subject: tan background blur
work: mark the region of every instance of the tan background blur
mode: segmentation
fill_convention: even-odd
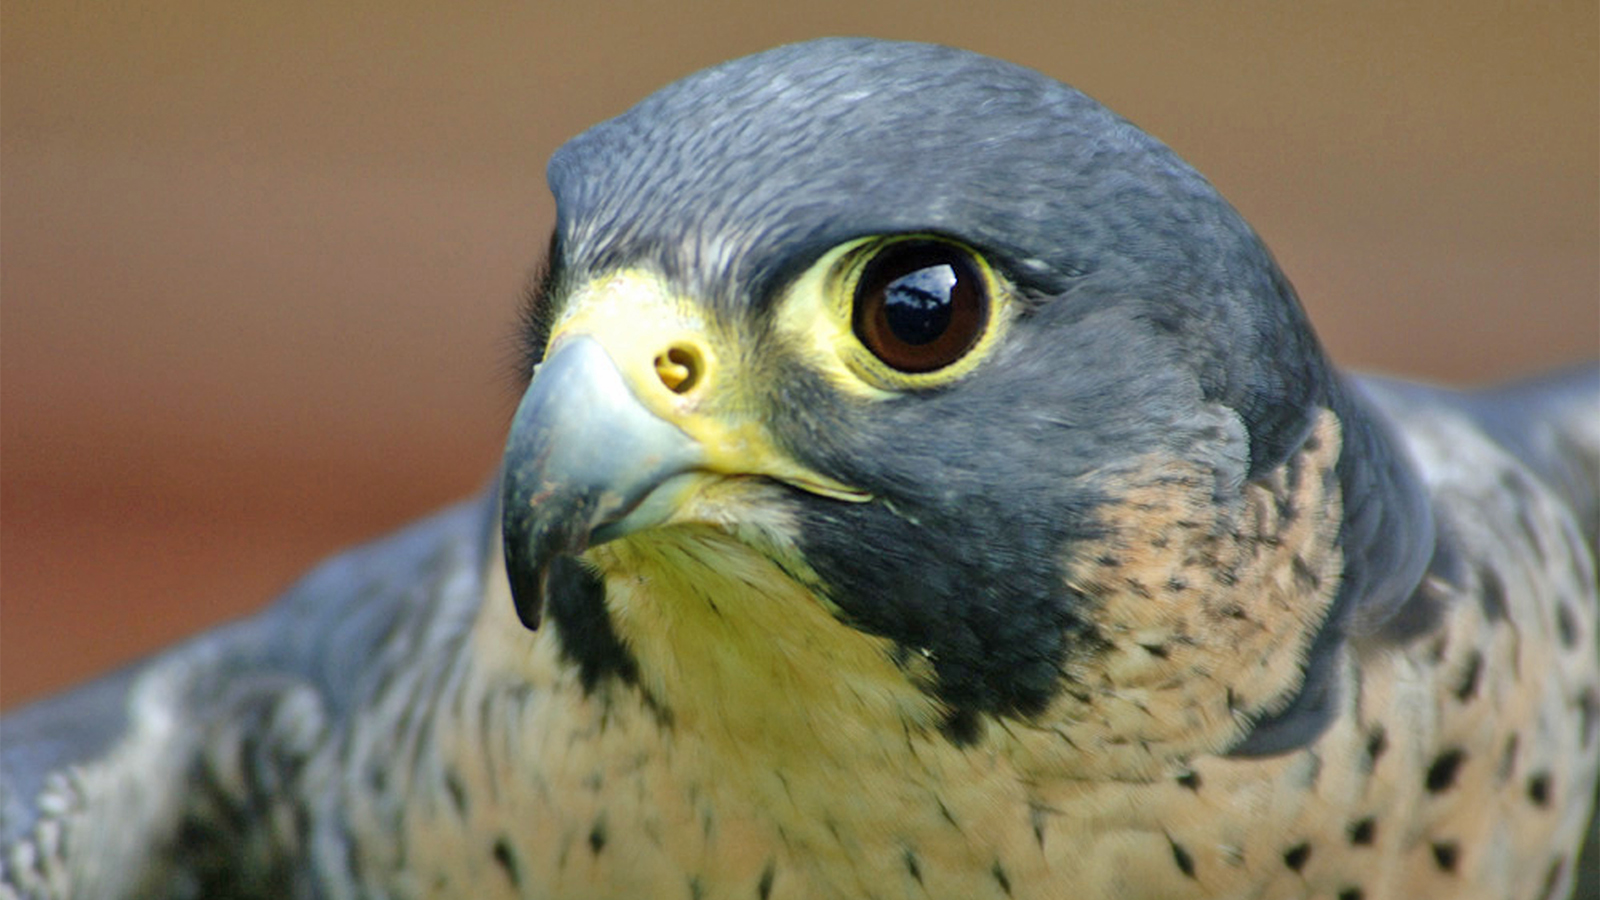
[[[484,483],[514,402],[506,366],[520,281],[541,250],[553,212],[541,174],[546,156],[565,139],[683,73],[774,44],[836,32],[956,43],[1033,66],[1083,88],[1165,140],[1209,175],[1270,241],[1336,357],[1347,364],[1433,378],[1483,380],[1596,354],[1600,345],[1597,3],[1456,4],[1096,3],[861,2],[564,4],[147,0],[25,4],[10,0],[0,38],[0,705],[11,705],[260,606],[320,555],[408,520]]]

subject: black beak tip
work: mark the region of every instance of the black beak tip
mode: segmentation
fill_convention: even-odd
[[[518,565],[507,567],[507,574],[514,606],[519,620],[529,631],[535,631],[540,627],[545,594],[546,569],[544,567],[532,568]]]
[[[507,491],[505,509],[514,513],[505,515],[501,523],[505,569],[514,606],[520,621],[528,630],[536,630],[542,622],[542,614],[549,592],[549,574],[551,565],[558,556],[579,554],[587,547],[589,504],[558,497],[539,506],[548,513],[554,509],[563,518],[555,521],[539,521],[532,503],[516,503],[516,491]]]

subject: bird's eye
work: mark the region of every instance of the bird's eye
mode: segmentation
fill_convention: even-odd
[[[983,332],[990,311],[986,283],[969,255],[958,246],[934,240],[915,240],[892,243],[866,264],[854,287],[853,330],[861,342],[882,362],[901,372],[918,373],[934,371],[954,363],[972,349]]]

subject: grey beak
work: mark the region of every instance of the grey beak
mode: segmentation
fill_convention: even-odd
[[[580,335],[565,339],[540,365],[515,414],[505,452],[502,477],[502,533],[507,574],[519,618],[531,630],[540,623],[549,563],[559,555],[577,555],[591,546],[661,522],[672,510],[663,493],[652,497],[659,487],[694,470],[705,457],[700,445],[679,428],[653,414],[635,396],[602,346],[592,338]]]

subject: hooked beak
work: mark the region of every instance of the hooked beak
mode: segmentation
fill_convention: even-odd
[[[866,502],[872,495],[811,468],[776,444],[767,426],[767,412],[753,382],[738,369],[740,355],[693,310],[651,275],[627,272],[595,281],[569,298],[570,313],[555,329],[546,359],[541,363],[515,414],[505,452],[501,489],[502,536],[508,580],[520,620],[531,629],[539,625],[550,564],[557,556],[575,556],[596,545],[676,520],[696,521],[691,496],[710,480],[755,476],[836,501]]]
[[[539,367],[515,414],[508,441],[502,483],[502,534],[509,583],[519,618],[531,630],[539,625],[549,562],[558,555],[576,555],[591,546],[665,521],[691,479],[687,476],[706,462],[703,446],[679,428],[649,411],[634,395],[601,345],[593,337],[578,335],[565,340]]]

